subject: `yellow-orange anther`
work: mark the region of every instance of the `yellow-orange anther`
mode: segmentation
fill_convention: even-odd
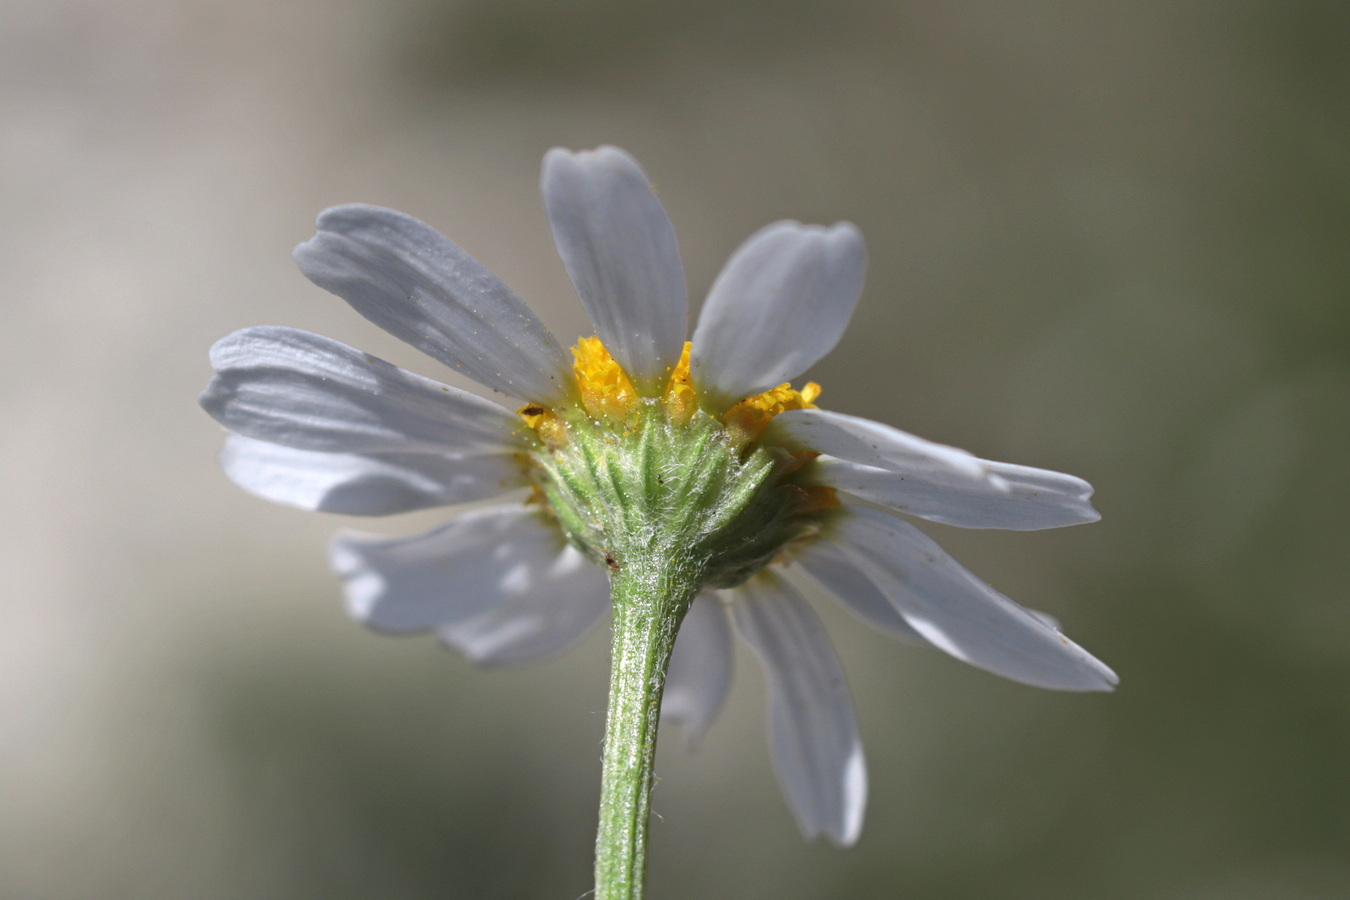
[[[667,414],[675,421],[687,421],[697,408],[697,396],[690,378],[690,364],[691,342],[685,342],[681,357],[671,373],[667,386],[664,398]]]
[[[779,413],[791,410],[816,408],[813,401],[820,396],[821,388],[817,383],[809,382],[800,391],[794,390],[787,382],[763,393],[746,399],[738,403],[725,413],[722,421],[732,430],[738,432],[747,440],[755,440]]]
[[[581,338],[572,350],[574,357],[573,366],[583,407],[591,416],[622,420],[632,411],[638,399],[637,393],[623,369],[612,357],[598,337]]]

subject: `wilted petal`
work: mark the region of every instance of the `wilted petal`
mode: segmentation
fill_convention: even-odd
[[[230,434],[219,459],[226,476],[238,486],[262,498],[308,510],[363,516],[379,516],[483,500],[526,485],[519,461],[512,455],[500,454],[456,458],[431,454],[343,454],[302,450]]]
[[[599,337],[640,391],[659,392],[681,354],[687,330],[687,292],[674,229],[642,170],[629,154],[609,145],[576,154],[557,147],[545,156],[542,177],[543,196],[558,251]]]
[[[1084,691],[1111,690],[1118,680],[1114,672],[1033,613],[1011,601],[968,572],[917,529],[892,514],[860,506],[850,506],[836,524],[836,538],[866,568],[876,584],[911,625],[931,643],[959,659],[1011,679],[1046,688]]]
[[[404,341],[484,385],[510,396],[553,405],[567,394],[571,370],[560,346],[540,321],[508,287],[472,257],[429,226],[399,212],[366,205],[346,205],[327,210],[318,216],[316,236],[296,247],[293,256],[304,274],[315,284],[341,297],[367,319]]]
[[[691,373],[703,402],[714,412],[799,376],[834,347],[849,322],[862,289],[866,258],[862,237],[853,225],[843,222],[829,228],[779,221],[752,235],[731,257],[712,287],[692,338]]]
[[[733,592],[732,611],[737,632],[752,648],[763,665],[768,685],[771,747],[778,779],[804,835],[809,839],[823,835],[840,846],[852,845],[860,832],[866,797],[866,769],[852,704],[842,670],[819,621],[798,593],[768,569]]]
[[[793,554],[792,560],[811,578],[865,623],[890,636],[913,643],[928,646],[928,642],[905,620],[868,576],[867,571],[859,566],[837,543],[826,538],[818,538],[805,544]]]
[[[733,663],[731,631],[723,604],[712,594],[697,597],[685,617],[678,634],[667,674],[662,703],[662,717],[680,723],[687,744],[691,749],[698,743],[719,712],[726,698],[731,681]]]
[[[354,618],[378,630],[393,632],[416,632],[459,625],[501,607],[514,608],[520,597],[532,593],[545,594],[551,590],[558,560],[565,546],[560,532],[535,510],[522,504],[489,507],[466,512],[445,525],[424,534],[394,539],[348,533],[338,535],[331,548],[330,563],[343,580],[347,609]]]
[[[217,373],[199,399],[203,408],[226,428],[248,437],[302,449],[343,453],[426,452],[465,454],[510,451],[519,444],[519,420],[495,403],[407,371],[330,339],[291,328],[261,327],[242,330],[218,341],[210,356]]]
[[[1002,482],[989,474],[980,460],[963,450],[925,440],[872,420],[819,409],[801,409],[783,412],[774,418],[764,435],[765,442],[796,447],[887,470],[931,478],[960,479],[987,484],[998,489]]]
[[[484,665],[510,665],[529,662],[563,651],[585,635],[603,618],[610,608],[607,580],[601,569],[573,547],[564,544],[548,564],[533,575],[530,589],[506,592],[479,613],[438,628],[441,640],[474,662]]]
[[[1064,473],[980,459],[980,465],[997,479],[977,480],[939,468],[898,472],[822,456],[815,464],[815,475],[821,483],[872,502],[925,519],[959,527],[1028,530],[1055,528],[1098,521],[1100,514],[1090,505],[1091,486],[1081,479]]]

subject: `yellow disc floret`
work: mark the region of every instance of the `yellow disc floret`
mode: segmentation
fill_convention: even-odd
[[[627,427],[639,409],[642,400],[627,374],[598,337],[582,337],[572,349],[574,370],[581,409],[591,418]],[[820,396],[821,386],[810,381],[799,390],[785,383],[735,404],[721,416],[721,423],[735,442],[741,445],[756,442],[775,416],[785,411],[816,408],[814,402]],[[691,377],[691,343],[685,342],[680,358],[670,371],[664,393],[658,398],[670,422],[687,425],[700,408],[698,394]],[[538,405],[529,405],[517,411],[527,426],[536,432],[547,448],[556,449],[567,442],[569,417],[564,409],[556,411]]]
[[[672,420],[686,422],[698,407],[696,393],[690,377],[690,356],[692,343],[685,341],[680,359],[671,372],[664,397],[667,413]]]
[[[626,419],[633,410],[638,399],[638,395],[626,373],[610,354],[598,337],[586,337],[580,339],[572,351],[574,358],[573,366],[583,407],[593,417],[620,420]]]
[[[820,396],[821,386],[814,382],[809,382],[799,391],[785,383],[758,395],[742,400],[725,413],[722,421],[731,430],[738,433],[745,440],[754,440],[762,433],[776,415],[785,411],[816,408],[813,401]]]

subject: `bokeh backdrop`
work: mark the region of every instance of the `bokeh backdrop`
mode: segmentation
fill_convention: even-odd
[[[801,842],[768,768],[759,670],[743,651],[731,703],[695,754],[669,733],[660,752],[650,896],[658,898],[1041,898],[1255,900],[1350,897],[1350,515],[1350,5],[1324,0],[1095,3],[851,0],[2,0],[0,14],[0,534],[0,896],[19,900],[581,898],[588,889],[608,650],[602,633],[565,657],[518,671],[478,671],[425,638],[380,638],[347,621],[325,562],[325,541],[340,526],[411,533],[436,515],[366,523],[272,507],[229,486],[214,465],[222,431],[195,407],[212,341],[240,326],[275,323],[313,330],[465,387],[307,282],[289,260],[320,208],[354,200],[399,208],[435,225],[504,277],[569,343],[585,322],[551,244],[537,192],[537,162],[548,147],[619,143],[640,158],[673,215],[696,304],[725,258],[749,232],[776,218],[859,223],[871,255],[867,292],[839,349],[813,371],[828,404],[994,458],[1071,471],[1095,483],[1102,523],[1031,535],[924,527],[973,570],[1019,601],[1048,611],[1123,678],[1116,695],[1061,695],[1022,687],[872,633],[833,607],[820,607],[850,676],[870,762],[871,802],[861,842],[848,852]]]

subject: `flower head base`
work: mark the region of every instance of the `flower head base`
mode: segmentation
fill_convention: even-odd
[[[615,571],[640,559],[679,557],[695,583],[711,588],[733,588],[764,567],[790,542],[820,528],[820,514],[833,506],[831,492],[800,477],[813,455],[758,445],[758,438],[775,415],[788,409],[809,408],[820,387],[811,383],[800,393],[786,384],[741,402],[718,419],[699,409],[688,371],[689,343],[659,395],[642,396],[598,337],[585,337],[573,348],[578,404],[547,408],[538,405],[522,408],[520,415],[539,437],[530,454],[529,476],[570,543],[593,560]]]

